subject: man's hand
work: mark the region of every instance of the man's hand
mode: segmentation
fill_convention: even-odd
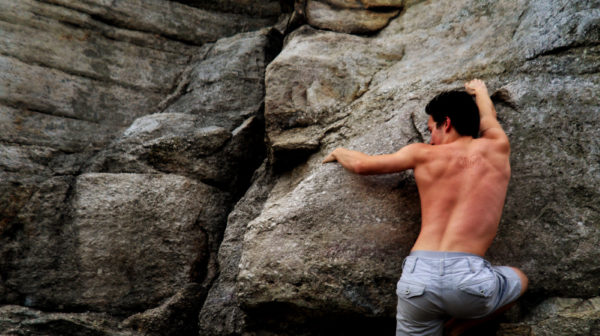
[[[478,79],[474,79],[464,84],[466,92],[472,95],[483,95],[488,96],[488,93],[487,88],[485,84],[482,80]]]
[[[337,161],[337,159],[334,154],[335,150],[325,157],[326,158],[322,161],[323,165],[325,163],[333,162]]]

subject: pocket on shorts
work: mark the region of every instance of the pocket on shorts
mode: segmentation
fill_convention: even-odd
[[[460,290],[469,294],[474,295],[480,297],[487,298],[491,297],[494,293],[496,289],[496,280],[493,276],[485,278],[469,281],[462,284],[458,286]]]
[[[406,281],[407,280],[398,280],[396,292],[399,297],[407,299],[415,297],[422,296],[425,292],[425,286],[418,284]]]

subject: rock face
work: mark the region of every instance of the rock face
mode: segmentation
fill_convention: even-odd
[[[339,8],[320,1],[308,0],[306,4],[306,14],[308,23],[315,27],[323,29],[346,33],[372,33],[380,30],[387,25],[391,18],[399,14],[399,10],[394,9],[383,11],[375,11],[361,7],[365,5],[362,3],[360,7],[353,3],[342,3],[343,7]],[[401,7],[398,1],[394,1],[396,6]],[[366,4],[369,5],[377,5],[375,4]]]
[[[320,143],[325,134],[340,127],[340,121],[349,115],[344,108],[367,91],[374,74],[387,68],[403,57],[403,47],[399,45],[389,45],[381,44],[374,48],[369,39],[351,35],[320,31],[304,26],[288,36],[285,48],[269,66],[266,75],[267,90],[265,104],[266,129],[273,161],[277,163],[289,160],[298,164],[298,158],[319,148]],[[332,47],[343,44],[345,48]],[[365,57],[356,58],[357,53]]]
[[[428,142],[424,106],[439,92],[460,87],[472,77],[485,79],[511,145],[512,178],[498,235],[486,257],[493,262],[521,267],[530,278],[530,291],[501,320],[478,334],[501,335],[586,335],[599,333],[600,244],[600,142],[595,132],[600,126],[600,3],[596,1],[429,1],[351,0],[295,1],[214,0],[140,1],[0,0],[0,334],[166,335],[354,335],[394,333],[395,289],[403,261],[418,234],[420,217],[418,192],[411,172],[368,177],[353,175],[336,164],[320,164],[324,156],[339,145],[371,154],[390,153],[412,142]]]
[[[336,50],[356,50],[344,34],[330,33],[326,47],[315,37],[323,34],[300,31],[290,36],[282,52],[267,69],[267,133],[274,134],[317,134],[323,137],[297,137],[293,147],[279,146],[281,157],[298,148],[310,148],[315,154],[276,181],[260,215],[248,224],[238,278],[238,296],[247,311],[279,311],[282,316],[292,316],[300,312],[307,314],[344,314],[375,318],[393,315],[395,299],[394,284],[400,274],[401,262],[415,238],[419,226],[418,195],[409,173],[372,178],[354,176],[335,165],[320,165],[322,158],[336,146],[345,146],[372,154],[391,152],[408,143],[426,140],[424,107],[433,96],[443,90],[461,87],[466,80],[475,77],[484,78],[488,83],[501,120],[512,142],[512,179],[499,234],[488,255],[493,262],[521,267],[531,278],[530,294],[588,297],[597,295],[598,283],[596,260],[599,256],[595,246],[600,238],[598,210],[591,201],[599,196],[599,143],[587,129],[597,127],[600,103],[593,92],[598,91],[598,10],[584,3],[561,12],[559,4],[549,5],[534,1],[481,3],[463,1],[414,4],[376,36],[365,39],[366,49],[376,54],[379,45],[395,44],[404,48],[403,57],[382,71],[371,71],[368,90],[347,102],[338,98],[339,110],[322,110],[317,119],[311,107],[288,107],[296,96],[289,90],[287,104],[269,104],[270,99],[277,98],[282,86],[280,78],[296,67],[283,61],[299,42],[307,44],[302,48],[335,64],[341,58],[328,58],[329,48],[335,45]],[[335,128],[325,122],[293,123],[297,120],[322,120],[334,119]],[[305,88],[333,76],[306,79]],[[576,59],[585,59],[583,68],[575,69]],[[288,122],[269,122],[275,115]],[[374,60],[367,52],[363,62]],[[568,144],[566,138],[577,140]]]
[[[169,1],[121,1],[108,6],[104,1],[0,1],[0,68],[0,114],[1,126],[0,165],[0,302],[68,313],[82,310],[105,313],[115,324],[113,329],[99,330],[87,326],[79,331],[69,331],[68,324],[79,324],[79,317],[57,317],[38,312],[32,313],[35,319],[49,320],[48,325],[32,328],[29,319],[16,319],[12,308],[0,314],[6,321],[0,332],[63,334],[128,334],[127,327],[148,333],[197,334],[198,312],[218,271],[217,251],[225,229],[227,214],[247,187],[250,177],[265,157],[263,109],[265,67],[281,48],[281,34],[269,27],[281,12],[272,8],[259,16],[218,6],[209,10]],[[132,314],[120,330],[117,323]]]

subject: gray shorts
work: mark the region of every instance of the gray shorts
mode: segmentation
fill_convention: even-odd
[[[514,301],[519,297],[521,289],[520,279],[516,272],[509,267],[503,266],[495,267],[481,257],[473,254],[456,252],[414,251],[405,259],[401,278],[397,284],[398,305],[397,310],[397,324],[396,335],[442,335],[444,322],[450,317],[471,319],[483,317],[492,313],[502,306]]]

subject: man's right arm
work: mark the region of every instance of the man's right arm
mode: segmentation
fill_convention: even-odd
[[[465,84],[466,92],[475,96],[475,101],[479,110],[480,118],[480,137],[485,138],[499,140],[508,144],[508,138],[502,128],[496,117],[496,111],[488,93],[487,87],[484,82],[478,79],[474,79]]]

